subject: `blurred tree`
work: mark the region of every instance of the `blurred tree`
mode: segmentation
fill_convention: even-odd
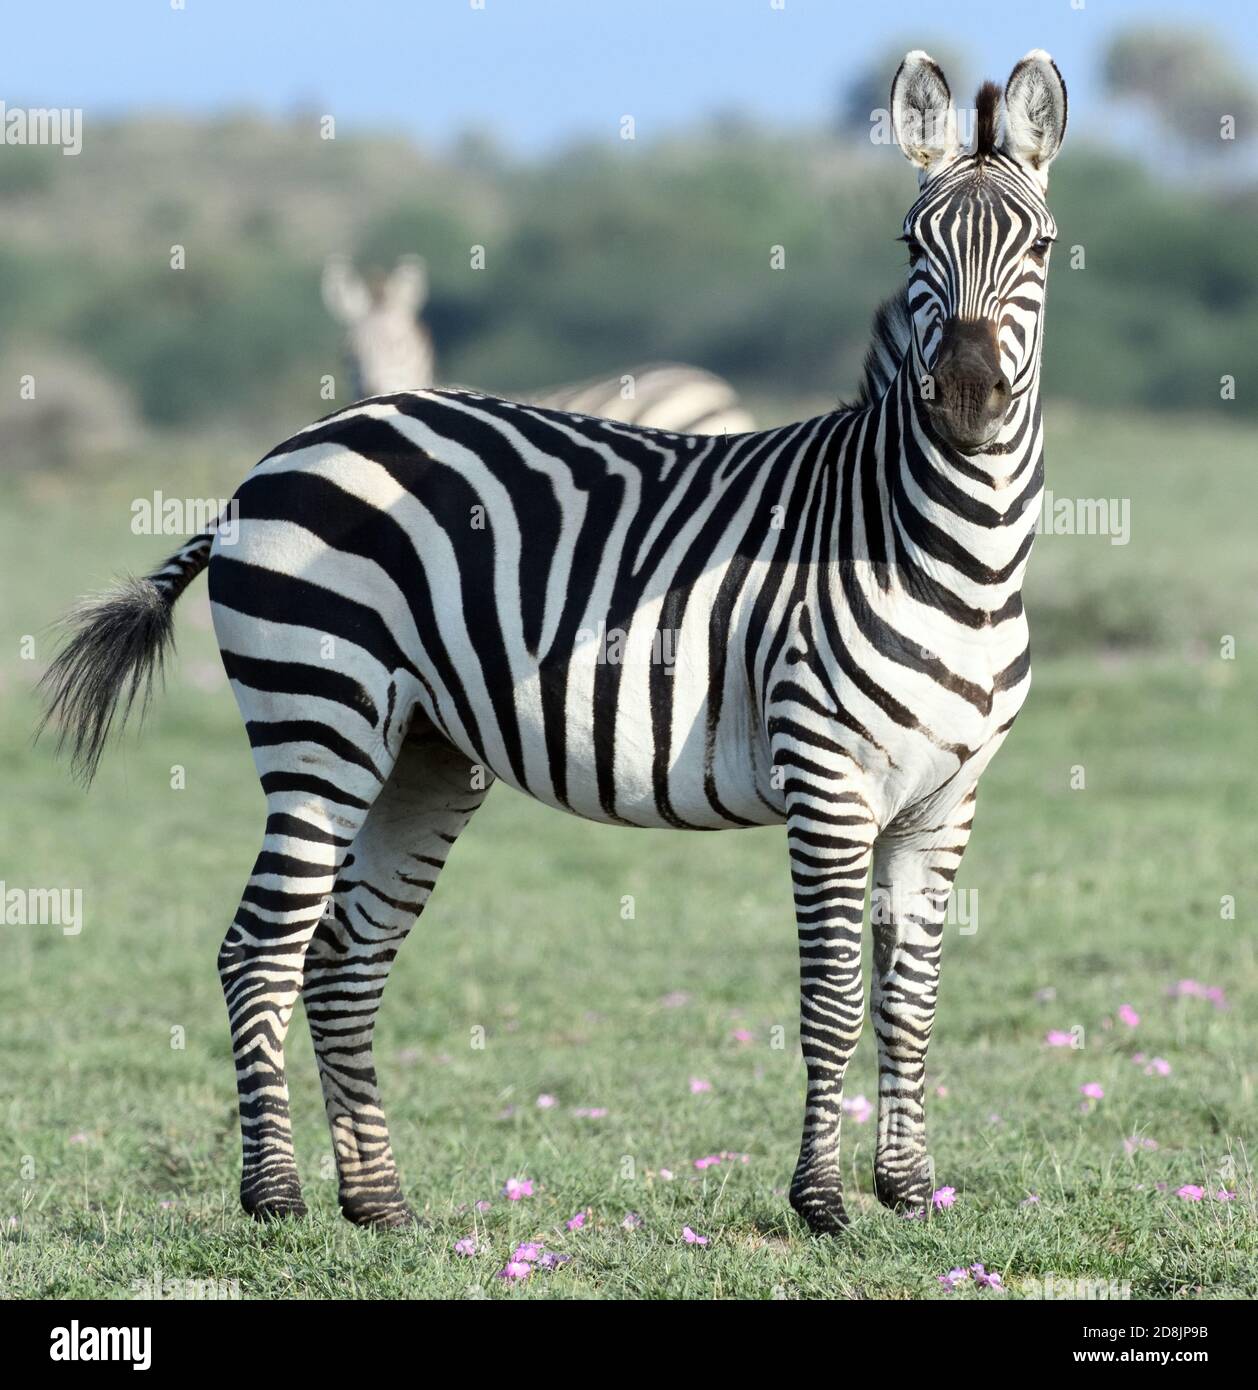
[[[776,418],[854,394],[874,306],[903,282],[905,255],[894,239],[914,185],[905,161],[887,149],[853,167],[850,136],[715,122],[661,141],[565,148],[549,159],[477,169],[479,160],[428,159],[397,138],[294,142],[285,125],[119,122],[94,163],[46,161],[46,184],[11,200],[0,258],[0,353],[23,355],[36,343],[76,349],[124,386],[147,423],[181,428],[298,426],[345,401],[320,395],[323,374],[341,372],[340,332],[320,302],[319,273],[328,251],[349,251],[364,268],[414,252],[428,260],[433,295],[424,315],[436,341],[440,380],[521,393],[657,357],[689,361],[726,375]],[[1051,394],[1113,406],[1205,410],[1219,407],[1219,380],[1248,362],[1258,299],[1258,190],[1240,174],[1220,194],[1198,189],[1187,197],[1165,169],[1075,142],[1054,169],[1050,201],[1062,233],[1050,286],[1045,381]],[[1258,395],[1242,390],[1226,411],[1258,417]],[[176,241],[191,248],[187,270],[171,270],[167,250]],[[961,94],[955,61],[934,46]],[[1086,268],[1072,265],[1074,247],[1086,248]]]
[[[1228,116],[1234,118],[1236,142],[1252,139],[1258,114],[1258,91],[1221,41],[1208,34],[1191,29],[1141,26],[1120,31],[1110,43],[1104,61],[1104,77],[1108,90],[1115,97],[1139,101],[1150,107],[1163,130],[1187,152],[1223,154],[1232,146],[1221,135],[1221,121]]]

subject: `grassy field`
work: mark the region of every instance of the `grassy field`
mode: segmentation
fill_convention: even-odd
[[[251,461],[238,448],[145,456],[117,475],[5,482],[0,525],[6,596],[0,631],[5,826],[0,874],[9,886],[81,886],[83,932],[5,925],[0,936],[0,1002],[7,1074],[0,1214],[0,1294],[128,1296],[139,1280],[234,1280],[242,1297],[1036,1297],[1050,1278],[1129,1285],[1132,1297],[1256,1296],[1258,1269],[1253,1173],[1258,860],[1253,853],[1258,562],[1241,507],[1253,494],[1253,437],[1218,424],[1050,413],[1050,485],[1058,496],[1131,498],[1131,541],[1052,535],[1037,542],[1028,603],[1037,658],[1030,704],[981,787],[977,830],[958,882],[972,923],[949,928],[929,1084],[931,1148],[939,1184],[956,1188],[955,1204],[916,1221],[886,1213],[872,1197],[873,1120],[846,1119],[844,1164],[853,1226],[841,1242],[809,1238],[785,1201],[799,1137],[804,1075],[797,1049],[795,940],[781,831],[695,837],[584,826],[499,789],[466,835],[394,973],[377,1037],[382,1081],[407,1192],[423,1223],[405,1236],[361,1233],[341,1221],[310,1043],[298,1015],[289,1048],[296,1136],[311,1218],[261,1229],[240,1214],[234,1084],[214,957],[257,848],[263,803],[209,634],[203,584],[180,605],[181,657],[142,737],[113,750],[86,798],[44,745],[31,749],[32,683],[49,650],[42,629],[76,592],[165,554],[171,541],[129,535],[129,500],[153,491],[226,495]],[[574,1258],[511,1287],[494,1275],[525,1239]],[[1002,1274],[1007,1294],[943,1288],[937,1276],[977,1260]],[[869,1030],[849,1074],[849,1097],[877,1092]],[[535,1195],[512,1203],[499,1194],[509,1177],[532,1178]],[[1222,1000],[1167,993],[1181,979],[1224,990]],[[1079,1028],[1082,1048],[1048,1047],[1046,1033]],[[472,1234],[481,1252],[463,1259],[453,1243]],[[685,1225],[710,1238],[705,1248],[682,1241]],[[172,766],[186,768],[186,789],[170,789]],[[1083,1084],[1105,1095],[1084,1109]]]

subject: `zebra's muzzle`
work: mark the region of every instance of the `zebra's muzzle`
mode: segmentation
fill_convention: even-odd
[[[946,323],[933,370],[924,381],[921,398],[931,429],[947,445],[965,454],[978,453],[994,441],[1006,419],[1012,398],[1012,389],[1001,368],[995,325],[987,320],[961,320],[953,318]]]

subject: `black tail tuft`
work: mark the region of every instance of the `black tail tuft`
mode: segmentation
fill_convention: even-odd
[[[122,701],[121,728],[139,696],[142,716],[173,642],[172,593],[152,578],[127,578],[109,592],[82,600],[65,618],[63,625],[70,635],[39,683],[47,704],[37,735],[53,720],[61,727],[57,752],[70,745],[72,772],[86,784],[90,785]]]

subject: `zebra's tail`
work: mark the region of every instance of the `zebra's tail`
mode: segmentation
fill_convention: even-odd
[[[128,576],[108,591],[82,599],[60,623],[67,637],[39,683],[46,707],[36,733],[37,740],[51,721],[59,726],[58,753],[70,747],[72,772],[87,786],[93,780],[102,752],[116,721],[121,730],[139,698],[141,717],[162,674],[166,655],[173,649],[173,605],[186,587],[207,564],[218,523],[189,542],[160,569],[143,578]]]

